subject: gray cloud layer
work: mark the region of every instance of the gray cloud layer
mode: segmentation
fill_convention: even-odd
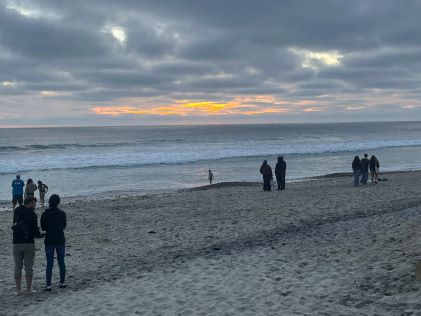
[[[420,95],[421,91],[421,23],[421,2],[414,0],[352,1],[252,0],[195,0],[173,1],[112,0],[70,1],[36,0],[29,1],[5,0],[0,5],[0,125],[65,125],[222,122],[256,122],[421,119]],[[288,112],[264,114],[251,117],[237,113],[209,118],[204,113],[189,117],[151,115],[141,116],[127,114],[117,117],[98,116],[89,110],[94,106],[121,106],[129,104],[141,108],[150,106],[154,102],[159,106],[169,105],[179,100],[229,102],[241,96],[271,96],[283,105],[254,102],[257,109],[288,107]],[[325,58],[337,58],[335,64]]]

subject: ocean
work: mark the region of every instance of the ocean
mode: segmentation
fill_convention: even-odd
[[[0,129],[0,201],[11,200],[11,183],[17,173],[25,182],[29,178],[45,182],[50,188],[49,193],[57,193],[64,197],[146,193],[168,191],[175,189],[194,187],[208,184],[207,170],[211,168],[215,177],[214,183],[229,181],[262,181],[258,169],[265,158],[274,169],[277,155],[283,155],[287,163],[287,181],[339,172],[350,172],[354,155],[375,154],[381,163],[380,171],[388,171],[421,169],[421,122],[378,122],[370,123],[294,124],[183,126],[103,127],[44,128]]]

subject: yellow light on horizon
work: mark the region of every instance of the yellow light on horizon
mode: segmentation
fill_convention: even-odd
[[[178,100],[171,104],[167,105],[155,106],[151,104],[151,99],[148,103],[141,107],[134,105],[106,106],[97,106],[91,107],[91,111],[98,115],[116,116],[127,115],[157,115],[161,116],[170,115],[177,115],[182,116],[193,115],[191,116],[200,115],[220,116],[235,115],[258,115],[274,113],[283,113],[291,111],[291,109],[280,105],[287,105],[288,102],[276,99],[272,96],[249,96],[245,97],[236,97],[231,101],[223,102],[219,102],[199,100]],[[129,99],[124,103],[130,103]],[[304,103],[309,100],[303,100]],[[264,108],[261,103],[265,104]]]

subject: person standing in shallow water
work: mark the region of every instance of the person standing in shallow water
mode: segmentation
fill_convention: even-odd
[[[260,172],[263,176],[263,190],[266,191],[271,191],[271,186],[270,181],[272,180],[273,176],[271,167],[267,164],[267,160],[264,160],[262,165],[260,168]]]
[[[35,183],[34,184],[32,179],[28,179],[27,182],[25,190],[25,198],[28,197],[34,197],[35,191],[38,189],[36,184]]]
[[[214,176],[211,170],[209,168],[208,173],[208,179],[211,186],[212,184],[212,183]]]
[[[23,189],[25,185],[23,180],[20,179],[20,175],[16,175],[16,180],[15,178],[12,182],[12,198],[13,210],[15,210],[17,202],[18,202],[20,207],[23,203],[23,194],[24,190]]]
[[[44,207],[45,201],[45,195],[48,191],[48,186],[40,180],[38,182],[38,187],[40,199],[41,206]]]
[[[46,232],[44,241],[47,264],[46,271],[46,284],[45,291],[51,291],[51,286],[52,272],[54,260],[54,252],[56,252],[60,273],[60,279],[59,288],[66,288],[67,286],[65,282],[66,269],[65,262],[65,239],[64,230],[67,226],[66,213],[58,208],[60,201],[60,197],[54,193],[49,199],[49,208],[45,210],[41,217],[41,229]]]
[[[360,181],[359,178],[359,177],[361,173],[361,162],[358,156],[355,156],[353,161],[352,164],[353,176],[354,182],[354,186],[358,186]]]
[[[368,155],[366,154],[364,154],[364,158],[362,159],[361,160],[361,178],[360,183],[364,185],[367,183],[368,177],[368,170],[369,164]]]
[[[278,157],[278,161],[275,168],[275,173],[278,186],[278,190],[282,190],[285,189],[285,183],[286,167],[286,163],[284,160],[283,156],[279,156],[281,157]]]

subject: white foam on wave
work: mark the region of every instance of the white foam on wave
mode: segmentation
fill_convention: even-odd
[[[371,150],[386,148],[407,147],[421,146],[421,139],[408,140],[400,139],[398,140],[382,140],[335,142],[317,141],[296,141],[292,144],[278,142],[244,143],[224,143],[195,145],[194,149],[190,144],[182,144],[153,148],[131,147],[124,150],[115,150],[93,147],[89,150],[84,150],[43,152],[31,155],[15,156],[0,161],[0,174],[8,174],[33,170],[79,169],[90,168],[123,167],[137,167],[151,165],[195,163],[194,162],[266,156],[272,156],[280,154],[287,155],[304,155],[325,154]]]

